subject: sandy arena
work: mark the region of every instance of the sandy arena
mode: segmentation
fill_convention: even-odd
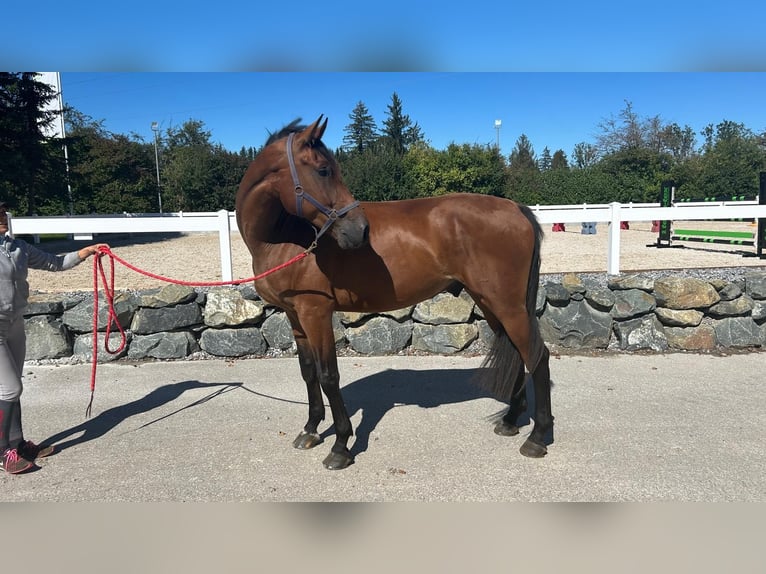
[[[198,282],[221,281],[218,237],[216,233],[191,233],[187,234],[171,234],[99,235],[92,241],[108,243],[116,255],[142,270],[176,280]],[[670,269],[751,267],[766,271],[766,259],[745,256],[741,253],[755,253],[755,247],[701,243],[673,242],[682,248],[658,249],[647,245],[656,243],[657,233],[651,233],[651,222],[631,222],[629,230],[621,230],[620,269],[622,273],[645,270]],[[598,224],[596,235],[582,235],[580,224],[567,224],[567,232],[551,232],[551,225],[544,225],[545,235],[542,254],[542,274],[572,272],[606,272],[608,231],[607,224]],[[50,292],[91,291],[93,287],[93,266],[90,260],[62,274],[30,270],[29,281],[33,291]],[[146,276],[115,263],[115,289],[120,290],[139,290],[164,286],[166,282]],[[237,279],[252,277],[249,254],[238,232],[232,235],[233,277]],[[679,229],[711,229],[756,232],[756,225],[746,222],[678,221],[673,225]],[[41,243],[40,247],[48,252],[61,253],[81,247],[92,242],[76,242],[58,241]],[[103,262],[108,273],[107,258]]]

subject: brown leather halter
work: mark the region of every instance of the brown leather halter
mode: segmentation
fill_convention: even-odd
[[[287,157],[295,189],[297,205],[296,212],[299,217],[303,218],[303,214],[302,203],[304,198],[317,208],[318,210],[328,218],[321,229],[319,231],[315,230],[316,237],[315,242],[331,227],[336,220],[360,205],[359,201],[354,201],[339,210],[329,208],[323,205],[304,190],[300,182],[293,157],[292,144],[295,133],[289,133],[287,140]]]

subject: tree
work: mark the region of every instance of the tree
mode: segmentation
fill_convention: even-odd
[[[563,150],[559,149],[554,154],[551,161],[551,170],[565,170],[569,169],[567,157]]]
[[[361,152],[371,147],[378,136],[377,129],[374,120],[363,101],[359,101],[349,116],[352,122],[344,128],[343,149],[349,152]]]
[[[505,190],[506,178],[503,159],[496,146],[483,146],[475,144],[459,144],[451,143],[446,150],[435,150],[426,145],[412,147],[405,157],[405,163],[411,176],[416,196],[425,197],[460,192],[465,192],[501,196]]]
[[[124,135],[109,133],[103,126],[103,121],[97,121],[68,107],[64,112],[67,127],[71,185],[74,210],[78,214],[129,212],[148,212],[157,211],[157,190],[154,165],[154,153],[152,145]]]
[[[540,171],[546,171],[552,168],[552,159],[550,151],[547,145],[543,150],[542,154],[537,163]]]
[[[38,81],[36,73],[28,72],[20,73],[0,72],[0,191],[5,199],[13,204],[16,212],[25,214],[59,212],[65,212],[66,201],[65,168],[61,144],[52,138],[46,137],[45,132],[56,119],[60,112],[46,107],[58,94],[46,83]]]
[[[383,136],[392,147],[395,152],[401,154],[408,150],[411,145],[423,139],[422,132],[418,124],[412,122],[409,116],[403,113],[402,108],[402,102],[395,91],[392,95],[391,102],[387,108],[387,116],[384,122]]]
[[[522,170],[526,169],[538,171],[533,145],[525,134],[520,135],[510,155],[510,170]]]
[[[644,147],[646,142],[644,126],[642,126],[640,118],[634,110],[631,102],[625,99],[625,106],[616,119],[613,115],[603,120],[598,124],[601,132],[597,137],[597,145],[601,153],[605,155],[626,149],[634,149]]]
[[[754,196],[758,194],[758,173],[766,168],[766,157],[759,138],[743,124],[725,120],[715,126],[709,125],[702,131],[705,138],[704,150],[698,180],[692,181],[682,194],[685,198],[692,188],[703,197],[734,195]]]
[[[591,167],[597,163],[599,156],[598,150],[595,145],[584,142],[580,142],[574,146],[573,152],[574,166],[579,169],[584,169]]]

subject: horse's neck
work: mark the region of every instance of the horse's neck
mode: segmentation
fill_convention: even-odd
[[[286,212],[278,198],[266,193],[262,193],[254,198],[248,213],[248,226],[251,238],[260,244],[264,245],[290,243],[303,244],[311,241],[310,227],[302,220]]]

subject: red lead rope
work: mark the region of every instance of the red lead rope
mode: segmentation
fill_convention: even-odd
[[[172,279],[145,271],[130,264],[113,253],[109,247],[99,246],[93,262],[93,350],[90,388],[91,392],[89,404],[86,409],[86,418],[90,418],[95,389],[97,362],[98,340],[98,305],[99,279],[101,279],[107,304],[108,319],[107,317],[104,347],[107,353],[116,354],[122,351],[126,344],[126,337],[124,329],[120,324],[114,306],[114,265],[115,261],[132,270],[149,277],[171,283],[189,286],[213,286],[236,285],[249,282],[256,281],[303,259],[317,246],[314,242],[309,248],[284,263],[253,277],[228,281],[206,282],[194,282]],[[113,351],[109,347],[109,339],[112,329],[112,325],[116,326],[120,333],[121,339],[119,347]],[[110,261],[109,281],[107,281],[102,261],[102,256],[108,256]]]

